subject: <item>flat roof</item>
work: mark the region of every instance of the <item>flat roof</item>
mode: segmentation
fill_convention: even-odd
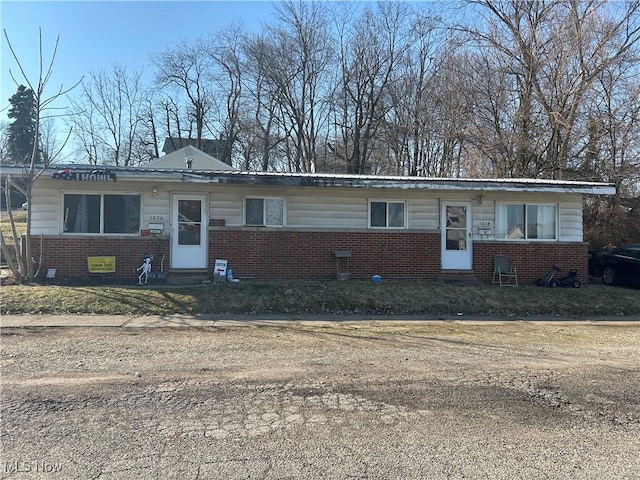
[[[457,190],[517,192],[554,192],[611,195],[617,193],[614,184],[597,182],[518,178],[456,178],[401,176],[389,176],[321,173],[265,172],[226,170],[197,170],[181,168],[133,167],[103,166],[72,164],[65,165],[53,164],[42,171],[41,178],[51,178],[54,174],[67,171],[82,174],[115,174],[120,181],[134,180],[138,181],[169,182],[279,186],[286,187],[317,187],[367,188],[433,190]],[[24,166],[2,166],[2,175],[19,175],[26,170]]]

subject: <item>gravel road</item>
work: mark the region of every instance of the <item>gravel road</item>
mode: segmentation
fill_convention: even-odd
[[[0,478],[131,479],[475,479],[568,479],[637,478],[640,467],[640,324],[619,322],[365,322],[301,323],[195,328],[5,328],[1,330],[2,417]]]

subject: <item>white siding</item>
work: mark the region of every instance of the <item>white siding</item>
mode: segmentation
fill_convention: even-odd
[[[477,199],[473,204],[472,211],[472,234],[474,240],[495,240],[495,201],[488,199],[486,195],[483,196],[481,205]]]
[[[308,227],[318,229],[366,229],[368,225],[368,201],[366,197],[358,197],[351,194],[342,196],[300,196],[300,191],[294,196],[287,196],[287,227],[292,228]]]
[[[439,227],[439,202],[450,200],[470,201],[472,205],[473,233],[475,240],[494,240],[495,235],[481,235],[479,229],[488,228],[495,232],[495,205],[500,202],[535,203],[552,203],[558,205],[559,231],[559,241],[582,242],[582,199],[580,194],[561,194],[485,192],[396,190],[360,188],[316,188],[240,185],[165,183],[154,181],[85,182],[59,181],[44,178],[38,180],[32,200],[33,234],[60,235],[62,223],[62,199],[64,193],[107,193],[112,192],[141,194],[142,215],[140,229],[148,228],[149,223],[163,223],[166,233],[171,229],[171,199],[173,193],[200,193],[209,195],[209,219],[223,220],[227,227],[242,227],[243,221],[244,197],[248,195],[260,197],[282,197],[286,201],[286,229],[339,230],[352,229],[365,231],[368,227],[368,206],[370,200],[395,200],[407,202],[408,230],[437,231]],[[157,187],[157,195],[153,195],[153,186]]]
[[[495,218],[495,202],[488,200],[483,200],[482,205],[473,205],[473,219],[474,225],[478,224],[479,225],[483,222],[493,222]]]
[[[242,191],[234,187],[228,188],[224,188],[216,187],[210,195],[210,212],[209,217],[212,219],[221,219],[225,221],[227,226],[237,227],[242,225],[243,221],[243,198]]]
[[[31,203],[32,233],[38,235],[56,235],[60,233],[62,221],[60,216],[61,214],[60,200],[61,196],[60,192],[54,189],[46,189],[34,188],[32,194]]]
[[[216,158],[211,156],[192,146],[188,146],[167,154],[162,157],[153,160],[147,163],[144,167],[163,168],[169,168],[182,169],[186,168],[186,157],[189,156],[192,162],[191,167],[194,170],[235,170],[233,167]]]
[[[559,234],[558,241],[567,242],[583,242],[582,207],[582,196],[578,194],[569,194],[565,195],[558,193],[529,193],[521,195],[510,193],[493,193],[489,192],[483,196],[482,205],[474,206],[474,237],[484,239],[495,239],[495,204],[500,203],[523,203],[556,204],[558,208]],[[479,236],[479,229],[482,221],[491,223],[492,234],[488,236]]]
[[[64,196],[65,193],[75,193],[98,194],[107,193],[140,194],[142,214],[140,229],[148,228],[148,223],[164,223],[167,231],[170,219],[170,194],[168,190],[159,189],[156,198],[152,192],[153,188],[151,184],[142,186],[146,191],[142,191],[140,186],[131,182],[112,183],[61,181],[46,179],[39,179],[33,191],[31,204],[32,218],[32,234],[57,235],[62,232]],[[150,215],[162,216],[164,220],[150,220]]]
[[[170,233],[171,223],[170,213],[171,203],[171,193],[164,189],[158,189],[155,198],[152,192],[142,192],[141,205],[142,212],[140,229],[148,229],[150,224],[162,224],[166,234]]]
[[[583,226],[582,203],[581,198],[577,198],[572,201],[568,200],[559,202],[559,224],[560,228],[559,237],[559,241],[574,242],[583,242]]]
[[[417,229],[431,231],[439,230],[439,199],[435,196],[431,198],[411,198],[408,203],[408,225],[409,229]]]

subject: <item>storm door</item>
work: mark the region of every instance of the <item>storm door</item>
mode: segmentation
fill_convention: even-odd
[[[174,194],[172,205],[171,269],[189,268],[198,269],[207,267],[207,260],[208,204],[206,195],[196,195]]]
[[[471,202],[443,202],[441,209],[441,254],[442,270],[472,270],[472,257]]]

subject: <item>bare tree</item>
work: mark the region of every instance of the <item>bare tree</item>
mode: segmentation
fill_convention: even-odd
[[[212,61],[214,70],[211,80],[214,87],[214,94],[212,99],[220,128],[219,138],[223,146],[224,156],[219,159],[231,165],[233,149],[240,135],[243,86],[243,47],[246,35],[240,26],[231,26],[210,39],[206,51]]]
[[[466,83],[476,87],[467,100],[474,106],[473,127],[465,132],[468,148],[464,154],[489,159],[482,173],[503,176],[583,179],[613,182],[618,193],[610,198],[586,198],[584,214],[585,236],[593,246],[608,246],[635,240],[640,233],[639,170],[637,158],[640,151],[638,124],[638,59],[640,55],[640,4],[636,2],[608,2],[597,0],[538,1],[534,2],[480,0],[468,3],[479,17],[475,25],[464,27],[473,41],[467,55],[469,65]]]
[[[457,45],[455,38],[447,36],[441,20],[427,12],[418,11],[408,19],[412,34],[405,53],[397,65],[397,79],[388,86],[388,100],[390,107],[380,134],[390,149],[389,173],[405,175],[440,176],[461,176],[462,133],[465,122],[470,116],[465,109],[464,83],[457,81],[461,73],[455,53]]]
[[[600,198],[589,198],[585,204],[585,236],[593,247],[600,248],[633,242],[640,237],[640,105],[637,100],[640,96],[640,83],[636,76],[626,77],[623,67],[604,71],[598,80],[599,95],[594,96],[590,106],[586,127],[588,134],[584,142],[584,147],[580,155],[581,161],[572,174],[579,178],[588,178],[595,181],[604,181],[614,183],[617,191],[616,195]]]
[[[145,98],[140,113],[141,117],[136,151],[134,153],[140,163],[145,163],[160,156],[160,148],[159,144],[157,119],[159,114],[156,111],[153,99],[153,94],[149,93],[144,96]]]
[[[578,129],[585,106],[599,75],[610,66],[627,61],[640,39],[640,25],[638,21],[640,6],[637,2],[614,4],[596,0],[585,2],[575,0],[547,2],[543,0],[534,2],[480,0],[470,4],[478,7],[477,13],[485,16],[485,26],[467,29],[480,46],[490,49],[498,60],[491,75],[503,75],[509,109],[502,109],[500,113],[513,128],[510,157],[519,168],[512,169],[515,176],[540,176],[552,178],[563,178],[570,167],[583,134]]]
[[[259,49],[251,58],[260,60],[260,79],[268,89],[268,99],[277,101],[272,105],[277,106],[279,110],[274,118],[278,121],[280,130],[286,134],[287,141],[283,144],[290,162],[289,169],[296,171],[315,171],[317,159],[316,146],[320,130],[325,124],[324,120],[328,111],[328,96],[330,88],[327,79],[332,54],[328,20],[325,9],[321,2],[299,2],[288,1],[277,4],[277,14],[279,23],[267,26],[268,42],[258,42]]]
[[[167,89],[164,105],[166,113],[167,127],[167,136],[181,138],[195,138],[197,148],[202,148],[202,142],[213,104],[213,96],[210,85],[211,73],[211,63],[207,53],[207,45],[205,40],[198,40],[192,43],[184,41],[174,48],[153,56],[152,62],[156,69],[156,83],[160,88]],[[183,101],[186,106],[186,115],[181,114]]]
[[[286,140],[286,134],[282,127],[283,122],[279,121],[279,96],[277,87],[269,79],[269,62],[271,57],[269,40],[266,35],[260,35],[247,39],[244,48],[245,53],[244,72],[244,104],[241,119],[242,126],[240,138],[242,149],[243,166],[248,169],[253,166],[260,170],[278,170],[281,163],[280,147]]]
[[[58,36],[49,60],[46,64],[43,52],[42,33],[39,29],[39,63],[37,83],[32,82],[26,74],[9,38],[7,31],[3,30],[5,38],[12,56],[16,63],[22,79],[34,92],[36,108],[36,130],[34,134],[34,145],[29,164],[25,166],[24,171],[19,180],[8,175],[3,186],[5,190],[7,205],[11,206],[11,186],[23,192],[29,205],[31,204],[32,191],[34,183],[43,170],[42,166],[37,164],[40,133],[40,124],[44,112],[51,108],[54,101],[67,93],[80,84],[81,80],[70,88],[66,89],[61,85],[53,95],[45,96],[45,90],[51,78],[58,48],[59,37]],[[11,224],[12,234],[15,249],[14,256],[10,254],[8,246],[0,230],[0,247],[5,257],[9,262],[9,267],[15,278],[22,282],[27,281],[32,283],[36,275],[36,265],[32,257],[31,214],[31,207],[29,206],[27,213],[25,245],[25,256],[23,257],[20,251],[20,244],[14,219],[11,208],[8,208],[8,216]],[[14,74],[10,71],[12,79],[18,85]],[[11,259],[16,258],[15,264]],[[56,159],[51,157],[51,161]]]
[[[187,108],[182,105],[170,95],[162,93],[158,102],[159,115],[161,119],[162,131],[168,137],[172,139],[187,138],[192,138],[192,128],[193,124],[187,120],[188,116]],[[173,149],[180,148],[181,144],[176,144]]]
[[[340,109],[340,119],[341,145],[333,148],[344,150],[346,157],[346,170],[350,173],[362,173],[366,171],[367,163],[376,147],[377,135],[389,108],[386,98],[389,85],[396,80],[397,67],[408,46],[406,41],[408,34],[404,20],[408,13],[407,4],[379,2],[375,11],[367,6],[364,10],[351,30],[339,30],[339,58],[341,78],[336,102]]]
[[[39,137],[41,159],[44,166],[48,166],[60,150],[60,146],[58,132],[56,126],[55,119],[52,117],[49,117],[41,119],[40,132],[40,139]]]
[[[466,152],[468,160],[474,159],[476,164],[481,157],[480,168],[484,174],[500,177],[536,176],[530,168],[527,155],[517,155],[517,126],[515,120],[518,108],[518,92],[515,80],[509,73],[509,68],[501,62],[501,58],[491,51],[486,51],[479,53],[469,53],[458,58],[464,67],[460,70],[461,76],[456,82],[457,90],[471,107],[470,123],[464,132],[467,143]]]
[[[7,163],[10,158],[9,154],[8,135],[8,122],[4,121],[0,121],[0,164]]]
[[[83,83],[80,94],[71,100],[73,112],[68,121],[73,128],[77,142],[92,164],[109,164],[125,166],[135,165],[139,161],[133,153],[138,151],[137,146],[143,114],[143,90],[141,84],[141,72],[129,74],[124,66],[114,64],[111,71],[99,71],[91,73],[88,82]]]

